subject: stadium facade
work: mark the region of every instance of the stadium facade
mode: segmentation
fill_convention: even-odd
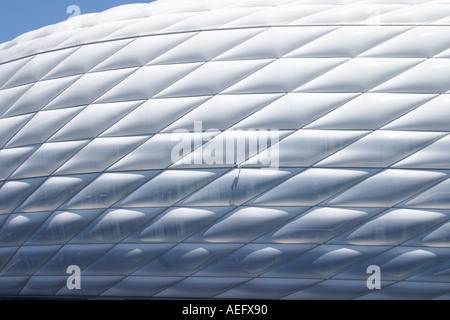
[[[122,6],[101,13],[84,15],[23,35],[0,46],[0,297],[77,297],[246,299],[450,299],[450,36],[450,5],[447,1],[213,0],[160,1]]]

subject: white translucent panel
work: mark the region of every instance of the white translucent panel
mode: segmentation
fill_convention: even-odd
[[[32,276],[23,288],[20,293],[21,295],[26,296],[52,296],[64,286],[66,285],[67,280],[67,276]]]
[[[167,126],[198,106],[210,97],[186,97],[184,98],[162,99],[151,99],[147,101],[128,114],[123,116],[120,120],[103,133],[102,136],[118,136],[135,135],[157,133]]]
[[[387,167],[396,162],[408,156],[418,150],[426,146],[443,137],[444,133],[413,132],[397,131],[375,131],[318,163],[317,166],[324,167],[371,167],[380,168]]]
[[[41,110],[50,103],[53,99],[70,86],[80,77],[78,76],[69,77],[44,81],[40,81],[36,83],[13,104],[3,116],[14,116]]]
[[[82,290],[69,290],[66,285],[60,290],[56,294],[56,296],[78,296],[82,297],[91,296],[97,296],[99,295],[124,278],[121,276],[83,276],[82,285]]]
[[[354,58],[344,63],[338,67],[313,80],[305,85],[299,88],[298,91],[305,92],[366,92],[378,85],[390,79],[396,75],[409,69],[423,61],[423,59],[404,59],[386,58],[382,59],[374,58]]]
[[[64,209],[92,209],[109,207],[139,187],[149,179],[158,173],[154,171],[149,171],[145,172],[113,173],[104,173],[98,178],[72,198],[68,203],[63,206]]]
[[[43,111],[37,113],[9,142],[5,147],[14,147],[26,145],[43,143],[76,115],[83,109],[80,107],[66,109]]]
[[[35,82],[39,81],[45,75],[53,69],[53,68],[60,63],[76,50],[75,48],[69,48],[69,49],[53,51],[37,55],[33,57],[6,83],[4,87],[16,87],[16,86]]]
[[[259,59],[263,59],[280,58],[295,49],[309,42],[326,34],[335,29],[335,27],[323,27],[319,28],[313,27],[272,27],[267,29],[257,29],[260,33],[217,57],[216,60],[236,60]],[[272,45],[267,45],[269,43]]]
[[[450,195],[449,191],[450,185],[450,178],[429,189],[424,191],[413,198],[402,203],[401,206],[408,207],[418,208],[445,209],[450,209]]]
[[[110,90],[124,79],[131,75],[137,69],[133,68],[126,68],[128,69],[123,69],[84,74],[74,83],[45,107],[48,109],[52,109],[63,108],[73,106],[79,106],[89,104],[93,102],[104,93]]]
[[[382,273],[382,278],[386,280],[395,280],[399,281],[414,275],[439,263],[450,258],[450,253],[447,249],[439,248],[418,248],[398,247],[390,250],[374,258],[363,265],[345,272],[337,277],[335,277],[344,279],[355,278],[366,279],[368,274],[364,275],[368,265],[375,265],[379,266]]]
[[[271,2],[264,3],[261,1],[254,6],[260,6],[262,9],[236,20],[229,22],[224,26],[231,27],[253,26],[268,25],[283,25],[294,20],[297,20],[301,17],[307,16],[327,9],[332,6],[320,3],[312,6],[293,1],[288,1],[284,3],[288,5],[274,6],[274,4],[282,4],[281,2]],[[237,7],[249,5],[248,1],[243,2],[239,2],[233,5]]]
[[[163,34],[165,36],[172,33],[167,33],[161,32],[164,28],[170,25],[174,24],[178,22],[182,19],[192,15],[189,13],[183,13],[163,14],[159,14],[162,12],[150,12],[146,11],[148,12],[148,16],[142,19],[138,19],[134,21],[131,21],[120,29],[115,31],[106,37],[112,39],[114,39],[127,37],[144,36],[151,34]]]
[[[190,96],[215,95],[222,92],[240,80],[248,77],[256,71],[261,69],[268,65],[272,60],[247,60],[243,61],[213,61],[207,62],[191,73],[185,76],[175,83],[155,96],[158,98],[164,98]]]
[[[234,167],[237,165],[246,165],[249,167],[269,167],[275,171],[279,166],[279,153],[276,147],[266,152],[260,157],[254,157],[257,153],[262,152],[272,145],[275,145],[292,132],[287,131],[269,130],[261,130],[257,131],[251,130],[244,131],[240,130],[228,130],[219,134],[219,131],[211,130],[203,136],[203,141],[198,141],[187,140],[186,135],[177,147],[175,155],[181,154],[186,155],[172,165],[171,168],[185,168],[189,169],[193,168],[216,167]],[[248,158],[252,159],[244,163]],[[197,133],[197,128],[193,130]]]
[[[223,92],[227,93],[238,94],[255,93],[278,93],[290,92],[307,82],[335,68],[348,60],[343,58],[328,58],[324,59],[316,58],[284,58],[276,60],[260,70],[250,75]]]
[[[17,247],[0,247],[0,270],[9,262],[11,258],[15,253],[17,251]],[[0,278],[0,283],[2,282],[2,278]]]
[[[26,123],[35,115],[33,114],[27,114],[27,115],[5,118],[0,119],[0,148],[4,146]]]
[[[353,24],[368,19],[373,19],[374,13],[374,5],[369,3],[347,4],[349,5],[336,5],[336,2],[333,2],[334,5],[331,9],[322,11],[315,14],[304,17],[290,23],[295,25],[298,24],[302,25],[307,24]],[[395,9],[399,7],[394,5],[395,6],[384,6],[376,7],[380,11],[376,12],[376,16]]]
[[[161,212],[164,209],[156,208],[148,208],[144,209],[129,210],[123,209],[112,209],[108,210],[100,216],[88,226],[83,229],[80,233],[71,240],[72,243],[112,243],[120,241],[135,231],[144,224]]]
[[[57,132],[50,140],[51,142],[67,140],[73,140],[98,137],[97,136],[102,132],[124,116],[126,114],[142,103],[134,100],[134,102],[127,102],[107,104],[93,104],[88,106],[73,119]]]
[[[42,225],[39,229],[34,232],[32,236],[28,239],[27,244],[41,245],[58,244],[63,244],[67,242],[80,232],[94,219],[103,211],[101,210],[84,210],[80,211],[55,211]]]
[[[450,282],[450,260],[447,260],[446,262],[440,263],[435,266],[428,268],[421,272],[409,278],[408,280],[415,281],[421,281],[444,282]]]
[[[122,275],[126,276],[132,273],[148,262],[161,255],[171,247],[174,245],[170,244],[118,244],[100,258],[93,263],[87,268],[83,270],[83,274],[100,276],[105,275]]]
[[[401,34],[362,54],[362,56],[375,57],[383,57],[414,58],[423,57],[430,58],[450,47],[450,42],[448,38],[442,35],[447,34],[450,30],[450,26],[418,26]]]
[[[7,220],[3,224],[0,230],[0,240],[1,246],[19,246],[29,238],[40,226],[43,222],[49,215],[49,212],[40,212],[38,213],[27,214],[25,215],[19,214],[15,214],[9,215]]]
[[[424,3],[420,5],[404,5],[396,10],[385,14],[380,17],[381,23],[389,23],[404,24],[408,23],[413,24],[417,24],[433,22],[448,16],[450,15],[450,9],[447,5],[447,3],[443,4],[436,3],[431,5]]]
[[[450,223],[447,222],[434,228],[410,240],[405,243],[407,245],[421,246],[438,247],[450,247]]]
[[[164,29],[162,29],[166,32],[177,32],[186,30],[211,29],[216,29],[223,25],[238,19],[254,12],[258,11],[258,8],[244,7],[240,8],[223,8],[219,11],[213,10],[209,12],[207,11],[203,12],[199,12],[183,20]]]
[[[74,43],[74,39],[78,43],[85,43],[96,40],[103,39],[110,34],[115,30],[119,29],[124,26],[129,22],[125,19],[121,19],[116,21],[104,21],[101,23],[95,23],[90,22],[89,28],[84,28],[76,35],[75,39],[70,38],[65,42],[60,45],[65,46],[72,46]]]
[[[6,277],[4,277],[0,276],[0,294],[7,296],[10,295],[18,295],[22,289],[26,284],[29,278],[28,276]]]
[[[8,181],[3,184],[0,189],[0,213],[10,213],[15,210],[15,208],[19,206],[46,178],[36,178],[34,179],[30,179],[15,181]]]
[[[249,280],[248,278],[229,278],[199,277],[190,277],[178,283],[155,295],[154,297],[161,298],[181,298],[185,299],[192,298],[212,298],[225,291]]]
[[[251,28],[247,29],[209,30],[196,34],[166,53],[162,53],[160,56],[155,58],[151,63],[154,64],[160,64],[183,63],[209,61],[232,48],[244,42],[261,32],[262,29]]]
[[[444,94],[437,97],[414,110],[408,113],[385,126],[383,129],[394,130],[413,130],[436,131],[450,131],[450,125],[448,121],[446,121],[450,116],[450,94]]]
[[[305,127],[309,129],[319,129],[360,130],[377,129],[401,116],[435,97],[435,95],[409,94],[379,93],[364,93],[353,100],[334,110]],[[389,124],[384,128],[390,128]]]
[[[19,99],[32,87],[31,83],[30,85],[26,85],[12,88],[8,89],[0,90],[0,97],[2,102],[0,106],[0,115],[1,115],[5,112]]]
[[[169,206],[193,193],[212,181],[225,172],[223,170],[168,170],[170,171],[165,171],[144,185],[122,201],[116,205],[118,206],[125,207],[156,207]]]
[[[64,60],[49,73],[46,75],[45,79],[65,77],[66,76],[82,74],[87,72],[132,41],[126,38],[126,40],[103,42],[80,46],[74,53]]]
[[[179,119],[162,131],[165,132],[170,132],[182,129],[185,130],[194,131],[196,122],[201,122],[202,130],[208,130],[213,129],[220,130],[224,130],[269,104],[281,97],[281,95],[274,95],[264,94],[250,95],[216,95]]]
[[[18,168],[22,163],[24,163],[37,148],[37,146],[30,146],[26,147],[7,149],[0,149],[0,180],[4,180],[8,178],[12,172]]]
[[[413,210],[405,209],[390,209],[384,214],[375,217],[352,230],[337,237],[330,242],[333,243],[344,243],[358,245],[398,245],[423,232],[446,219],[448,215],[434,211]]]
[[[297,208],[293,207],[283,208],[268,208],[244,207],[235,210],[225,216],[210,226],[186,240],[189,242],[211,242],[222,243],[249,242],[269,231],[308,208]]]
[[[121,281],[101,294],[101,296],[106,297],[122,297],[126,296],[133,297],[145,297],[147,298],[185,278],[183,277],[154,277],[132,276],[128,276]]]
[[[368,50],[410,29],[410,27],[386,26],[381,27],[377,26],[366,26],[345,26],[335,29],[316,40],[310,42],[285,56],[288,57],[334,57],[355,57]],[[323,27],[316,27],[312,30],[323,29]],[[305,27],[301,27],[301,33]]]
[[[241,285],[231,289],[215,297],[218,299],[255,299],[256,296],[258,299],[275,300],[301,289],[305,287],[309,287],[317,282],[317,280],[307,279],[282,279],[260,278],[255,278]]]
[[[30,32],[35,34],[33,37],[23,38],[19,37],[15,40],[21,39],[16,44],[8,50],[1,52],[3,58],[9,60],[14,57],[21,57],[33,55],[37,53],[45,53],[57,49],[65,49],[68,47],[60,45],[68,38],[75,36],[78,30],[68,30],[65,28],[61,28],[61,23],[58,28],[49,26]]]
[[[329,279],[307,288],[286,296],[281,299],[286,300],[348,300],[357,298],[362,295],[372,291],[368,289],[366,281],[352,280],[344,280],[346,281]],[[392,283],[388,281],[381,281],[382,288]]]
[[[282,243],[323,243],[336,236],[368,219],[381,211],[383,209],[367,208],[358,209],[328,208],[314,208],[263,236],[255,241],[265,243],[269,242]]]
[[[29,57],[27,58],[21,59],[6,63],[0,65],[0,88],[2,88],[6,82],[10,80],[31,58]],[[4,61],[2,58],[2,62]]]
[[[440,172],[436,172],[412,170],[397,170],[389,169],[377,174],[360,183],[327,202],[326,204],[334,206],[381,207],[391,207],[417,193],[428,188],[432,185],[445,178],[447,174]]]
[[[72,265],[77,265],[84,273],[84,269],[91,263],[103,255],[114,246],[111,244],[95,244],[83,245],[68,245],[62,246],[58,252],[49,259],[46,262],[35,274],[43,276],[58,275],[64,275],[68,278],[67,268]]]
[[[219,207],[209,208],[206,207],[202,208],[171,208],[143,227],[124,241],[125,242],[180,242],[196,232],[202,229],[215,221],[231,210],[231,208],[223,207]]]
[[[359,300],[428,300],[444,294],[450,292],[450,283],[423,282],[399,282],[394,284],[387,287],[383,291],[377,290],[376,292],[372,292],[359,298]]]
[[[53,245],[51,246],[24,246],[20,247],[14,256],[6,266],[2,270],[0,273],[1,276],[15,276],[32,275],[61,247]]]
[[[97,102],[112,102],[143,99],[149,99],[172,84],[198,68],[202,64],[198,63],[191,63],[187,64],[159,65],[149,66],[145,66],[139,69],[126,79],[117,85],[97,100]]]
[[[369,169],[350,170],[340,169],[309,169],[271,189],[261,196],[249,202],[250,204],[257,205],[308,206],[313,206],[329,198],[335,194],[359,182],[373,172]]]
[[[280,169],[267,172],[260,169],[235,169],[217,179],[205,187],[179,203],[180,205],[195,206],[238,206],[280,183],[296,172],[298,172],[298,169]]]
[[[160,36],[152,36],[137,38],[119,51],[106,59],[93,69],[93,71],[113,70],[116,69],[142,66],[153,60],[174,47],[192,37],[196,33],[183,33],[179,34],[168,34]],[[151,47],[151,51],[147,49]]]
[[[240,246],[237,244],[186,244],[182,243],[174,247],[137,271],[133,273],[133,275],[164,276],[188,276],[204,268],[215,261],[235,250]]]
[[[373,89],[374,92],[410,93],[416,94],[417,93],[430,93],[439,94],[447,92],[450,88],[450,81],[448,74],[450,71],[450,59],[442,59],[432,58],[434,59],[429,59],[402,73]]]
[[[377,255],[387,249],[380,246],[345,246],[321,245],[278,267],[264,274],[263,277],[272,277],[307,278],[326,279],[366,260]]]
[[[94,172],[101,172],[141,144],[141,143],[149,138],[148,136],[140,137],[101,138],[95,139],[87,145],[80,151],[60,167],[55,173],[56,175],[85,173]]]
[[[341,93],[288,93],[286,95],[244,119],[234,126],[233,129],[281,129],[298,129],[308,124],[327,113],[354,98],[359,94]]]
[[[73,141],[50,143],[45,143],[38,148],[13,174],[10,178],[15,179],[19,179],[43,176],[47,176],[54,172],[58,167],[68,159],[70,158],[89,142],[88,140],[80,140],[78,141]]]
[[[223,258],[204,268],[194,275],[198,276],[247,277],[256,277],[263,273],[268,271],[301,254],[313,248],[313,246],[303,245],[305,246],[295,245],[278,245],[256,244],[248,244]]]
[[[396,168],[410,168],[433,169],[450,169],[450,136],[447,136],[434,143],[429,146],[422,149],[403,160],[399,162],[392,167]]]
[[[266,150],[261,152],[256,156],[248,160],[244,165],[252,163],[263,163],[265,158],[270,158],[270,154],[275,154],[278,150],[278,162],[280,167],[306,167],[310,166],[329,155],[343,148],[351,143],[367,134],[367,131],[319,130],[300,130],[279,141],[280,143]]]
[[[94,174],[85,174],[85,175],[57,177],[51,177],[46,180],[34,193],[29,196],[17,210],[21,212],[32,212],[48,210],[55,210],[89,184],[98,175]]]

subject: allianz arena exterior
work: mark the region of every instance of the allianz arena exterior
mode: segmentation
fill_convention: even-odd
[[[84,15],[23,35],[0,46],[0,297],[92,297],[186,299],[450,299],[450,5],[448,1],[214,0],[160,0],[151,3],[121,6],[101,13]],[[68,286],[69,266],[79,266],[80,288]],[[380,268],[380,288],[369,287],[370,266]]]

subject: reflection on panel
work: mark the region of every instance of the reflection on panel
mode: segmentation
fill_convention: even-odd
[[[151,221],[139,230],[125,240],[125,242],[178,242],[182,241],[191,235],[217,220],[225,214],[232,210],[232,208],[224,207],[212,207],[190,208],[182,207],[180,208],[173,208],[168,210]]]
[[[198,241],[204,242],[237,243],[245,243],[253,240],[284,222],[290,218],[306,210],[308,208],[298,208],[292,207],[278,208],[242,207],[233,211],[202,231],[190,237],[187,241],[197,242]]]
[[[260,169],[235,169],[230,172],[222,176],[179,203],[180,205],[197,206],[235,206],[240,205],[266,190],[276,185],[298,171],[298,169],[285,169],[264,171]]]
[[[164,210],[160,208],[147,208],[145,209],[135,209],[131,210],[125,209],[110,209],[102,214],[89,225],[82,230],[77,236],[72,239],[71,243],[115,243],[120,241],[132,233],[141,226]]]
[[[389,210],[363,223],[356,228],[333,239],[331,243],[345,243],[359,245],[397,245],[423,232],[448,218],[447,214],[436,211],[410,210],[408,209],[389,209]]]
[[[313,243],[320,244],[341,234],[353,226],[363,222],[381,211],[381,209],[375,208],[351,208],[347,209],[343,208],[327,208],[315,208],[289,221],[285,224],[257,239],[256,242],[292,243]]]
[[[28,240],[27,244],[37,244],[41,245],[60,244],[66,243],[85,228],[89,223],[104,210],[83,210],[61,211],[56,211],[48,217],[46,221],[41,226]]]
[[[353,170],[335,169],[308,169],[270,190],[250,202],[251,204],[258,205],[308,206],[313,206],[342,190],[356,184],[364,178],[371,174],[374,170],[366,169]]]
[[[189,277],[155,295],[155,297],[162,298],[174,297],[175,298],[212,298],[231,288],[249,280],[248,278],[234,278],[194,277]]]
[[[224,170],[167,170],[157,176],[119,203],[118,206],[131,207],[143,207],[154,206],[158,207],[169,206],[193,193],[209,183],[225,172]]]
[[[240,246],[237,244],[178,244],[156,259],[135,272],[134,275],[163,276],[188,276],[204,268],[226,255],[237,249]]]

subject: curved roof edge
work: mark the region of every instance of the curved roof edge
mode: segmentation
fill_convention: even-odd
[[[80,15],[65,21],[23,34],[11,41],[0,44],[0,64],[43,52],[61,49],[101,41],[117,40],[131,37],[214,29],[223,29],[276,26],[359,25],[411,25],[450,26],[450,1],[445,0],[276,0],[159,0],[149,3],[123,5],[98,13]]]

